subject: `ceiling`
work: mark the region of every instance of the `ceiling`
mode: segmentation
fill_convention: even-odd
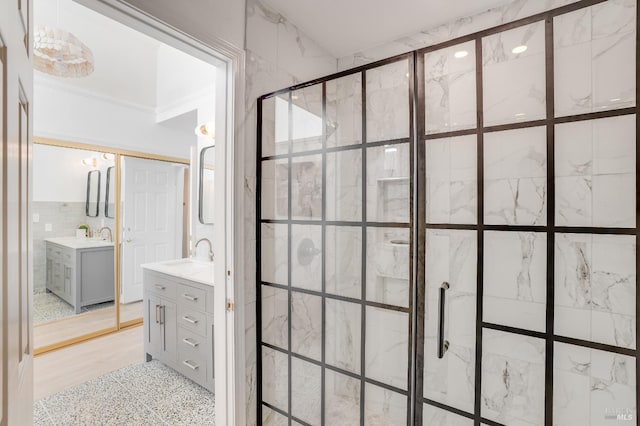
[[[301,30],[337,58],[352,54],[364,49],[374,47],[399,38],[452,21],[458,18],[472,15],[494,7],[509,3],[514,0],[294,0],[263,0],[297,26]]]
[[[95,63],[95,71],[87,77],[79,78],[55,79],[73,86],[143,106],[154,107],[156,103],[156,71],[159,42],[143,34],[129,28],[70,0],[34,0],[34,24],[61,28],[72,33],[93,51]],[[35,72],[36,80],[44,74]]]

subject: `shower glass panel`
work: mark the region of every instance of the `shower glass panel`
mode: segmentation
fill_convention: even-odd
[[[637,6],[635,0],[603,1],[582,0],[518,21],[277,92],[259,99],[258,305],[259,411],[263,424],[464,426],[469,425],[590,426],[637,418],[638,315],[637,82]]]
[[[406,55],[376,67],[262,99],[260,206],[260,321],[262,419],[265,423],[274,424],[290,419],[293,424],[406,424],[409,418],[411,349],[412,289],[412,173],[413,155],[412,130],[413,56]]]

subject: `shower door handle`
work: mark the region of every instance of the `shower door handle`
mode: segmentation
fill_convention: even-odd
[[[446,290],[448,290],[450,286],[448,282],[443,282],[439,290],[439,313],[438,336],[438,358],[442,359],[449,347],[449,341],[445,340],[444,336],[445,304]]]

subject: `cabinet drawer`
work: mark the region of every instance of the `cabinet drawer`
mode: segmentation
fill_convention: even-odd
[[[206,292],[202,289],[182,284],[178,284],[177,295],[178,304],[188,309],[193,309],[203,311],[205,311],[206,303]]]
[[[153,274],[154,275],[150,274],[145,277],[144,282],[144,289],[155,294],[175,300],[176,292],[176,283],[157,275]]]
[[[207,372],[207,363],[203,360],[193,358],[187,353],[179,353],[178,358],[177,369],[188,378],[204,387],[206,386]]]
[[[182,306],[178,305],[178,324],[183,327],[187,330],[198,334],[205,337],[207,336],[206,317],[204,313],[198,312],[191,309],[186,308]]]
[[[178,347],[178,354],[191,359],[196,360],[202,364],[206,365],[207,354],[210,353],[209,342],[209,337],[204,337],[185,329],[182,327],[178,327],[178,337],[177,341]]]

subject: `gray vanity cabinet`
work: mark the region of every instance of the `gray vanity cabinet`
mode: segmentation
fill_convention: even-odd
[[[51,241],[46,241],[46,288],[74,307],[76,314],[82,312],[82,307],[114,300],[114,253],[113,246],[100,243],[96,246],[86,247],[76,247],[55,243]]]
[[[146,360],[157,359],[197,383],[213,392],[214,386],[213,313],[213,287],[208,285],[145,269],[143,277],[145,313],[144,320]]]

